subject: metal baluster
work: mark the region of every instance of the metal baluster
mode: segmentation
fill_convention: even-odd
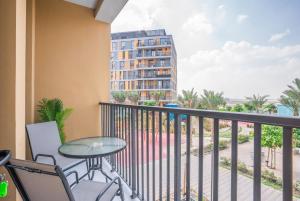
[[[146,149],[146,156],[147,164],[146,168],[147,174],[147,201],[151,200],[150,199],[150,195],[149,191],[150,187],[150,183],[149,168],[149,110],[147,110],[146,113],[146,141],[147,146]]]
[[[232,132],[231,151],[231,189],[231,201],[237,201],[237,168],[238,150],[238,122],[236,121],[232,121]]]
[[[159,200],[162,201],[162,113],[160,110],[159,115]]]
[[[129,186],[131,186],[132,176],[132,168],[131,155],[132,151],[131,149],[131,145],[132,137],[131,139],[132,133],[131,134],[132,127],[131,129],[132,124],[131,117],[131,108],[128,108],[128,147],[129,151],[128,149],[129,163]]]
[[[167,201],[170,201],[170,114],[168,111],[167,116]]]
[[[125,125],[125,121],[124,123],[126,116],[125,118],[124,111],[124,107],[122,107],[122,139],[125,140],[125,127],[124,129]],[[124,175],[125,167],[125,150],[123,150],[122,153],[122,177],[125,181],[125,173]]]
[[[214,119],[214,124],[213,128],[214,132],[213,143],[214,141],[213,152],[213,184],[212,182],[213,187],[212,192],[213,190],[212,196],[212,200],[214,201],[218,201],[218,191],[219,173],[219,119]]]
[[[204,134],[203,117],[199,117],[199,142],[198,165],[199,166],[198,171],[198,192],[199,196],[198,197],[198,201],[203,201],[203,156]]]
[[[153,109],[152,114],[152,190],[153,198],[152,196],[153,201],[157,200],[155,198],[155,112]]]
[[[181,201],[181,115],[180,115],[176,113],[174,116],[175,116],[175,141],[174,156],[176,160],[174,162],[174,185],[174,201]]]
[[[256,201],[260,201],[261,199],[261,124],[255,123],[254,126],[254,173],[253,192],[253,200]]]
[[[137,177],[136,172],[136,137],[136,123],[136,114],[135,109],[132,108],[131,111],[131,146],[132,170],[132,193],[131,197],[132,199],[136,197],[136,188],[137,190],[136,181]]]
[[[142,157],[141,155],[142,159],[141,157],[142,174],[142,200],[144,200],[144,111],[145,110],[141,109],[141,150],[142,154],[141,152]]]
[[[137,146],[136,151],[136,160],[138,161],[136,161],[137,179],[137,195],[141,194],[140,193],[139,184],[139,150],[140,152],[139,147],[139,111],[140,110],[136,109],[136,148]]]
[[[190,165],[191,161],[190,158],[191,140],[191,117],[189,114],[187,117],[187,126],[186,135],[186,190],[185,188],[186,194],[186,201],[189,201],[190,199]]]
[[[128,178],[129,172],[128,174],[129,168],[128,152],[128,145],[125,150],[125,157],[126,155],[125,159],[126,169],[125,174],[126,182],[130,181],[129,180]],[[125,108],[125,140],[127,143],[127,145],[129,140],[128,137],[128,127],[127,129],[128,122],[127,109],[125,106],[124,110]]]
[[[282,153],[283,159],[283,201],[292,201],[293,193],[293,163],[292,146],[292,142],[293,138],[292,133],[292,128],[284,127],[283,130],[283,155]]]

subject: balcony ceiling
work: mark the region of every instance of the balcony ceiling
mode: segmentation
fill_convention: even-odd
[[[128,0],[64,0],[71,3],[72,3],[89,8],[93,9],[95,14],[95,19],[99,21],[102,21],[108,23],[112,23],[113,21],[124,7]]]

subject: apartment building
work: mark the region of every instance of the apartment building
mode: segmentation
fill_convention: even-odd
[[[131,92],[138,92],[140,96],[140,103],[145,102],[143,101],[153,99],[152,95],[154,91],[161,91],[163,95],[160,101],[164,103],[172,102],[176,99],[177,91],[177,58],[176,51],[172,35],[167,35],[165,29],[161,29],[157,30],[147,30],[126,32],[112,33],[111,56],[111,75],[110,88],[112,93],[120,91]]]

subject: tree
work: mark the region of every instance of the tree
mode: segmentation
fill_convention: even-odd
[[[137,105],[140,97],[138,92],[129,92],[127,95],[127,97],[129,100],[133,105]]]
[[[183,107],[190,108],[195,108],[197,106],[198,98],[197,92],[194,92],[194,88],[190,89],[192,90],[182,90],[182,95],[180,95],[178,96],[178,100],[179,104]]]
[[[63,103],[60,99],[56,98],[55,99],[51,99],[43,98],[39,103],[37,107],[38,107],[37,111],[41,120],[41,121],[45,122],[52,121],[56,121],[58,128],[61,141],[63,143],[65,142],[65,138],[64,125],[65,120],[69,117],[73,110],[74,109],[68,108],[64,108]]]
[[[271,103],[266,105],[265,104],[264,110],[268,112],[270,114],[277,113],[277,106],[276,108],[275,104]]]
[[[112,95],[113,99],[118,103],[124,103],[126,99],[126,93],[124,92],[113,92]]]
[[[154,91],[152,92],[151,93],[151,97],[155,100],[157,105],[161,104],[160,103],[160,100],[165,96],[165,92],[161,91]]]
[[[225,98],[223,96],[223,92],[216,92],[208,90],[204,90],[203,93],[200,98],[200,105],[199,107],[203,109],[216,110],[217,110],[222,106],[224,107],[226,104]]]
[[[248,99],[248,104],[252,105],[257,113],[260,113],[262,110],[264,105],[267,101],[267,97],[270,97],[267,95],[262,96],[258,95],[254,95],[251,97],[246,97],[247,101]]]
[[[262,130],[261,143],[262,147],[267,147],[268,149],[268,154],[266,162],[267,162],[267,166],[271,168],[276,168],[276,149],[281,147],[282,145],[282,139],[283,131],[281,127],[268,125],[263,125]],[[271,155],[270,153],[271,151]]]
[[[300,100],[300,79],[296,78],[293,82],[293,84],[296,86],[288,85],[288,88],[290,89],[285,90],[280,98],[280,102],[287,107],[292,109],[293,111],[294,116],[299,116]]]
[[[244,110],[244,109],[243,105],[239,104],[235,104],[237,105],[234,105],[231,111],[236,112],[243,112]]]
[[[251,112],[255,111],[255,109],[253,105],[248,103],[249,102],[247,102],[243,104],[243,106],[247,112]]]

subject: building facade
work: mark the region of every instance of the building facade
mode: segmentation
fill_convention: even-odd
[[[153,100],[153,92],[161,91],[163,96],[161,98],[160,102],[165,103],[174,102],[177,95],[177,58],[176,51],[172,35],[167,35],[164,29],[160,29],[158,30],[148,30],[127,32],[115,33],[111,35],[112,39],[111,50],[111,78],[110,85],[111,93],[122,91],[129,92],[138,92],[140,99],[140,104],[147,100]]]

